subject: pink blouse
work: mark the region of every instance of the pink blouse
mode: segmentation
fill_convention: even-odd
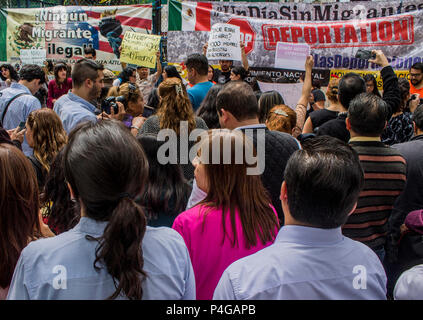
[[[72,80],[71,78],[67,78],[65,82],[62,84],[60,88],[57,84],[55,79],[52,79],[48,84],[48,96],[46,106],[51,109],[52,109],[54,105],[53,100],[57,100],[59,98],[63,95],[67,94],[70,89],[72,89]]]
[[[252,254],[272,244],[273,240],[263,245],[257,236],[257,245],[248,249],[246,247],[247,242],[244,236],[241,222],[238,210],[236,210],[236,220],[235,218],[237,246],[232,247],[232,243],[233,237],[229,211],[225,215],[225,222],[226,234],[224,242],[222,243],[224,232],[222,225],[222,214],[221,210],[210,208],[202,205],[198,205],[177,216],[172,227],[182,235],[188,248],[195,276],[196,284],[196,296],[198,300],[208,300],[212,299],[214,291],[223,272],[230,264],[239,259]],[[203,219],[205,210],[209,210],[206,216],[203,231]],[[275,238],[278,231],[275,227]],[[276,215],[276,211],[272,208]]]

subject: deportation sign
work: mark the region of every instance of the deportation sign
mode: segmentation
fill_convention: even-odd
[[[122,48],[120,60],[122,62],[150,68],[155,68],[156,64],[156,54],[159,49],[160,42],[161,36],[157,35],[150,35],[128,31],[126,31],[122,43]]]
[[[240,34],[240,27],[238,26],[223,23],[219,23],[212,26],[208,43],[207,54],[207,58],[211,60],[234,60],[241,61]]]

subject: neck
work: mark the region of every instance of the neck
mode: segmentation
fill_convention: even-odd
[[[19,80],[19,82],[18,83],[26,87],[30,90],[32,94],[35,94],[35,91],[34,93],[31,85],[27,80]]]
[[[74,88],[72,89],[72,93],[89,102],[91,99],[88,92],[82,87],[80,88]]]
[[[346,109],[338,102],[336,103],[330,103],[330,107],[329,105],[328,110],[340,112],[344,112],[348,110]]]
[[[193,81],[193,85],[204,82],[208,82],[208,75],[204,75],[206,76],[200,76],[196,79],[195,80],[194,79],[195,83]]]
[[[261,123],[259,122],[258,118],[252,118],[254,119],[249,119],[241,121],[238,121],[236,127],[234,128],[241,127],[251,125],[257,125]]]

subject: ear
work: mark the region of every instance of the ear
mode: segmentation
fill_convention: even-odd
[[[93,81],[91,79],[87,78],[84,82],[86,86],[86,87],[91,88],[93,87]]]
[[[349,132],[351,130],[351,126],[350,119],[347,117],[345,121],[346,125],[346,128]]]
[[[280,200],[283,202],[287,202],[288,197],[287,190],[286,182],[284,180],[281,187]]]

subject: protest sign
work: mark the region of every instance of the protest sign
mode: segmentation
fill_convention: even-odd
[[[305,64],[306,58],[310,53],[310,49],[309,45],[305,44],[299,44],[279,42],[278,41],[277,45],[275,57],[275,68],[289,69],[296,70],[305,71]]]
[[[44,62],[46,59],[46,50],[44,49],[21,49],[20,52],[20,59],[22,63],[22,65],[29,64],[34,64],[40,66],[44,66]]]
[[[149,35],[127,31],[124,36],[122,44],[122,48],[120,61],[145,67],[151,68],[155,68],[156,64],[156,54],[159,49],[160,42],[161,36],[155,35]]]
[[[295,110],[297,104],[301,96],[303,83],[294,83],[290,84],[286,83],[269,83],[258,81],[259,87],[262,92],[272,91],[276,91],[281,94],[281,95],[284,100],[284,104],[288,106],[292,109]]]
[[[207,56],[208,60],[234,60],[241,61],[240,36],[240,27],[228,24],[218,23],[219,24],[214,24],[211,28],[210,36],[208,41]]]

